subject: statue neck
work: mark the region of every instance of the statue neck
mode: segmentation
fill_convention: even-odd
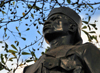
[[[50,43],[51,48],[53,48],[63,45],[73,45],[74,42],[72,37],[69,35],[65,36],[58,37],[57,39],[55,39],[52,41]]]

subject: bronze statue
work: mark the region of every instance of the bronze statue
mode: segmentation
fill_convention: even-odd
[[[76,12],[71,9],[67,7],[61,7],[59,8],[54,8],[50,13],[46,22],[44,23],[43,32],[45,38],[47,43],[50,44],[50,49],[48,49],[48,51],[37,60],[35,64],[28,66],[25,67],[23,73],[100,73],[100,52],[98,48],[94,45],[92,43],[88,43],[82,44],[81,33],[81,28],[82,22],[80,17]]]

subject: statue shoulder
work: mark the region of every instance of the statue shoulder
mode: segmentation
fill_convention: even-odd
[[[82,45],[90,46],[88,47],[92,46],[96,47],[93,43],[87,42],[84,44]]]
[[[80,54],[81,55],[85,53],[87,51],[98,50],[99,52],[99,50],[94,44],[87,42],[87,43],[76,46],[75,51],[76,52]]]
[[[86,52],[89,53],[94,54],[92,53],[100,52],[100,50],[96,47],[97,46],[93,44],[88,42],[89,43],[85,43],[84,45],[85,51],[84,49],[84,54],[86,54]]]

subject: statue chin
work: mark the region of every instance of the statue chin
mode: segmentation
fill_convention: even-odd
[[[49,33],[51,32],[47,33],[48,32],[44,33],[44,35],[45,39],[49,41],[50,42],[53,40],[63,36],[67,36],[69,34],[66,34],[62,31],[54,31],[56,32],[53,32]]]

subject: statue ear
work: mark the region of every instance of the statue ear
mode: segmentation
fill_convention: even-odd
[[[69,28],[70,33],[71,32],[75,32],[77,28],[77,25],[71,24]]]

